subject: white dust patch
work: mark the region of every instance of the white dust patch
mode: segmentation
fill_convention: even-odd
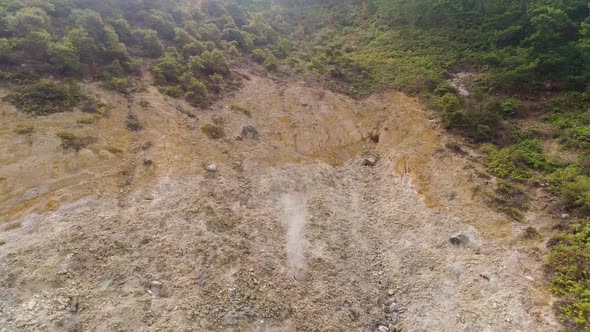
[[[286,248],[288,264],[296,278],[302,273],[304,265],[304,252],[305,242],[303,234],[306,218],[305,200],[299,195],[290,193],[281,195],[280,203],[283,213],[284,220],[287,226],[286,241]]]

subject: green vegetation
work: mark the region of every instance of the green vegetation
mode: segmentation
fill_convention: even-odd
[[[44,115],[72,110],[71,109],[81,100],[81,93],[78,86],[73,83],[68,85],[57,83],[50,81],[43,80],[36,83],[27,85],[22,88],[12,91],[7,97],[8,100],[15,104],[17,108],[27,113],[31,113],[37,115]]]
[[[162,93],[175,98],[184,98],[195,107],[206,107],[218,98],[238,87],[243,77],[239,69],[252,63],[257,71],[268,71],[272,76],[311,79],[332,89],[358,97],[386,89],[398,89],[417,96],[438,113],[447,129],[481,145],[488,172],[500,179],[497,187],[486,195],[492,203],[514,219],[521,220],[528,206],[526,188],[547,183],[553,192],[563,198],[563,207],[584,218],[590,213],[590,94],[590,8],[587,0],[541,0],[519,1],[489,0],[356,0],[346,1],[324,0],[291,1],[283,0],[198,1],[180,0],[145,1],[0,0],[0,81],[12,86],[7,99],[21,111],[34,115],[44,115],[71,110],[82,101],[80,109],[91,114],[100,108],[84,96],[75,82],[82,79],[100,81],[106,87],[123,94],[138,90],[137,77],[147,70],[151,72],[155,84]],[[560,307],[561,318],[589,331],[588,293],[590,289],[588,274],[579,273],[572,283],[560,273],[552,273],[554,292],[563,297],[566,304]],[[558,247],[553,248],[555,254],[569,255],[562,265],[555,259],[548,264],[556,271],[587,263],[587,257]],[[574,227],[566,230],[562,237],[575,239],[568,242],[568,249],[588,240],[588,232]],[[78,150],[89,139],[61,133],[62,146]],[[224,137],[222,123],[204,124],[200,130],[212,139]],[[557,145],[557,150],[580,156],[577,160],[562,157],[545,147],[550,144]],[[128,114],[127,125],[133,132],[142,128],[135,114]],[[236,104],[231,109],[249,116],[250,110]],[[462,153],[460,146],[448,146],[453,152]]]
[[[566,233],[555,236],[551,241],[552,247],[552,251],[549,256],[547,266],[549,274],[551,277],[551,288],[553,292],[561,298],[557,306],[562,314],[565,322],[572,326],[576,326],[587,331],[590,330],[590,243],[590,219],[586,218],[579,221],[569,226]]]

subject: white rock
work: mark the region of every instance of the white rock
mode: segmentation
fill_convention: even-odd
[[[213,172],[216,172],[217,170],[217,168],[216,164],[210,164],[206,167],[207,171]]]

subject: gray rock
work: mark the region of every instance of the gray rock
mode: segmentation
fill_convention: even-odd
[[[79,309],[79,303],[75,300],[74,299],[70,299],[69,306],[68,308],[71,313],[77,313]]]
[[[462,233],[459,233],[450,237],[450,241],[453,245],[458,246],[463,246],[468,244],[469,243],[469,239],[466,235]]]
[[[388,307],[388,312],[391,313],[397,313],[399,310],[399,306],[398,304],[394,302],[395,303],[391,303]]]
[[[392,314],[391,312],[389,319],[392,324],[396,324],[398,322],[399,316],[397,312],[393,312]]]
[[[251,125],[245,125],[247,126],[243,126],[240,137],[248,139],[258,139],[259,135],[259,133],[255,127]]]
[[[363,157],[362,165],[365,166],[375,166],[377,162],[377,158],[374,156],[368,156],[364,158]]]
[[[377,332],[390,332],[390,330],[387,326],[381,325],[377,328]]]
[[[162,288],[163,286],[161,282],[157,281],[152,281],[149,292],[152,296],[157,297],[159,297],[161,294]]]
[[[388,291],[388,295],[391,296],[393,296],[395,294],[395,290],[393,289],[389,289]]]
[[[210,164],[206,167],[207,171],[211,172],[215,172],[217,171],[217,167],[216,164]]]
[[[449,192],[447,195],[447,199],[450,201],[454,200],[456,196],[456,193],[453,191]]]

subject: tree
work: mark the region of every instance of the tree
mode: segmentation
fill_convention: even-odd
[[[52,43],[49,48],[48,53],[48,62],[54,66],[55,72],[66,75],[73,76],[80,74],[80,61],[79,56],[72,46],[67,44],[57,43]]]
[[[157,31],[150,29],[137,29],[133,31],[133,37],[137,44],[141,46],[144,52],[148,57],[155,58],[160,57],[164,52],[164,47],[158,36]]]
[[[23,37],[29,35],[34,32],[45,31],[48,27],[49,18],[46,12],[39,8],[35,7],[25,8],[18,10],[14,15],[7,17],[7,25],[10,32],[17,37]]]

